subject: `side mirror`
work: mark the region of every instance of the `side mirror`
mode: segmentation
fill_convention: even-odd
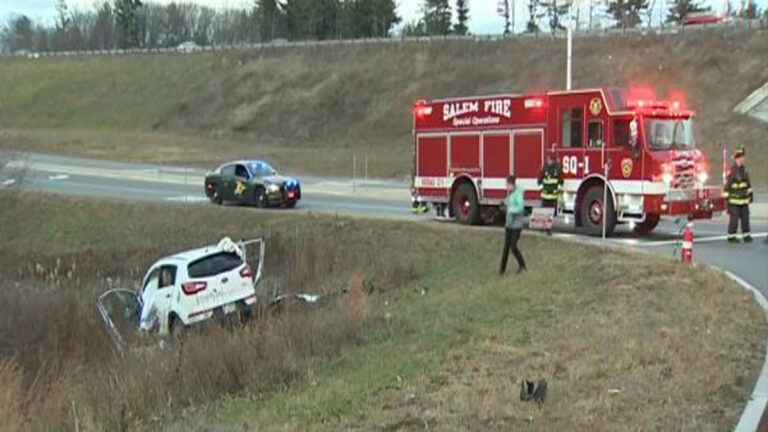
[[[639,143],[638,122],[636,117],[630,123],[630,129],[631,151],[631,155],[632,159],[637,159],[640,153]]]

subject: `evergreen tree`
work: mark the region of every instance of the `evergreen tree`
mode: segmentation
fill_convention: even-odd
[[[696,0],[672,0],[671,6],[669,7],[666,22],[671,23],[681,24],[687,14],[692,13],[705,12],[710,10],[710,7],[705,7],[700,4],[696,3]]]
[[[423,15],[423,20],[425,25],[425,29],[428,35],[446,35],[450,33],[451,27],[451,22],[452,12],[448,0],[425,0],[422,7]]]
[[[641,12],[648,8],[648,4],[647,0],[610,0],[607,11],[615,20],[618,28],[634,28],[643,21],[640,16]]]
[[[384,37],[389,36],[391,29],[396,23],[400,22],[400,18],[397,14],[397,7],[394,0],[346,0],[342,2],[340,26],[340,33],[343,38],[361,38]]]
[[[114,9],[118,24],[122,30],[123,35],[122,46],[125,48],[139,47],[139,41],[138,11],[142,4],[142,0],[115,0],[115,4]]]
[[[455,34],[462,35],[466,35],[468,32],[468,28],[467,24],[469,19],[469,0],[456,0],[456,10],[458,21],[454,26],[453,30]]]
[[[278,37],[283,24],[284,17],[281,5],[277,0],[256,0],[255,11],[260,32],[260,39],[263,41],[269,41]]]
[[[415,21],[407,22],[403,25],[402,30],[401,37],[422,37],[427,35],[423,21],[419,20],[420,21]]]
[[[339,0],[286,0],[284,9],[287,28],[290,38],[295,40],[310,39],[322,39],[335,38],[337,35],[337,21],[339,17],[340,7]]]

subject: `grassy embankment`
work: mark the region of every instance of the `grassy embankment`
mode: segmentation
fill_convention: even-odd
[[[734,427],[762,363],[765,327],[761,312],[744,292],[719,275],[703,269],[683,267],[663,259],[625,254],[527,236],[521,241],[531,270],[522,276],[497,276],[498,230],[468,230],[454,225],[398,223],[301,216],[239,208],[159,206],[43,196],[16,197],[7,193],[2,195],[0,275],[0,423],[7,429],[153,430],[168,427],[179,430],[310,430],[423,428],[437,429],[556,430],[590,429],[721,430]],[[222,235],[267,237],[266,289],[277,285],[287,290],[336,293],[345,285],[349,292],[316,313],[296,311],[264,319],[233,333],[211,328],[155,354],[121,359],[113,356],[92,303],[96,294],[109,286],[134,284],[148,264],[163,254],[218,240]],[[517,395],[520,379],[545,377],[550,383],[549,399],[541,409],[520,402]]]
[[[563,88],[565,67],[564,42],[545,37],[516,39],[502,42],[464,42],[272,49],[214,54],[126,57],[11,59],[0,61],[0,147],[99,157],[210,167],[226,159],[263,154],[291,172],[350,175],[352,155],[369,156],[372,177],[403,177],[410,171],[410,105],[417,99]],[[768,40],[764,31],[722,31],[715,29],[676,35],[578,38],[575,42],[574,88],[606,85],[655,87],[662,95],[671,90],[681,90],[698,114],[698,142],[713,160],[713,179],[718,177],[722,142],[747,145],[751,167],[768,166],[768,125],[731,112],[735,105],[768,80]],[[752,168],[754,179],[761,189],[768,183],[768,171]]]

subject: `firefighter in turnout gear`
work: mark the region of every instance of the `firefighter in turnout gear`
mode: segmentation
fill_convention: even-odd
[[[553,152],[548,154],[547,163],[542,169],[538,178],[538,183],[541,187],[540,198],[541,196],[542,207],[554,209],[553,217],[556,216],[558,206],[562,192],[562,187],[564,182],[562,172],[559,165],[556,160]],[[551,229],[546,232],[551,236]]]
[[[724,189],[728,202],[729,223],[728,230],[728,242],[738,242],[741,238],[746,242],[751,242],[752,238],[750,233],[749,206],[753,199],[753,195],[748,172],[744,165],[745,159],[745,152],[744,148],[740,148],[734,154],[734,159],[735,163],[731,168]],[[739,223],[741,224],[742,236],[737,236],[737,232]]]

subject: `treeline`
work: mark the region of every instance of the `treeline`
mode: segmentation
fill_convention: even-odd
[[[604,26],[607,18],[607,25],[617,28],[634,28],[644,23],[650,28],[656,19],[659,26],[666,24],[681,25],[687,14],[708,12],[713,13],[710,7],[705,5],[703,0],[630,0],[588,0],[581,3],[578,9],[571,11],[571,3],[554,0],[498,0],[498,13],[505,22],[505,34],[514,33],[516,2],[525,6],[527,19],[522,32],[533,33],[547,29],[552,32],[565,30],[569,17],[573,18],[573,29],[591,29]],[[726,16],[733,18],[756,19],[762,17],[768,21],[768,10],[760,10],[756,0],[726,0]]]
[[[52,0],[56,6],[56,16],[52,26],[36,23],[26,16],[12,16],[0,29],[0,51],[12,52],[27,51],[104,50],[119,48],[168,48],[190,41],[202,46],[268,42],[276,39],[295,40],[351,39],[359,38],[389,37],[401,19],[398,15],[396,0],[253,0],[252,7],[237,9],[215,9],[188,2],[175,2],[165,5],[137,0],[98,0],[94,7],[86,10],[70,9],[66,0]],[[504,34],[519,32],[536,33],[544,29],[553,32],[564,30],[570,16],[576,29],[603,27],[606,19],[617,28],[631,28],[644,24],[650,26],[658,15],[658,23],[681,24],[687,14],[711,11],[701,0],[665,0],[667,8],[658,14],[664,0],[588,0],[571,12],[569,3],[556,0],[455,0],[453,10],[448,0],[420,0],[421,18],[402,25],[401,32],[403,36],[462,35],[469,34],[470,2],[497,1],[498,13],[504,23]],[[727,16],[751,19],[762,17],[768,21],[768,11],[759,9],[756,0],[727,0]],[[526,11],[523,29],[515,29],[516,17],[514,12],[520,8]]]
[[[293,40],[386,37],[400,20],[393,0],[255,0],[252,7],[239,9],[215,9],[188,2],[175,2],[165,5],[137,0],[122,0],[104,1],[88,10],[70,9],[65,0],[57,0],[55,23],[49,26],[34,22],[27,16],[11,16],[0,32],[0,44],[5,51],[14,52],[20,51],[103,50],[134,47],[147,48],[175,47],[184,42],[190,41],[202,46],[266,42],[277,39]]]

